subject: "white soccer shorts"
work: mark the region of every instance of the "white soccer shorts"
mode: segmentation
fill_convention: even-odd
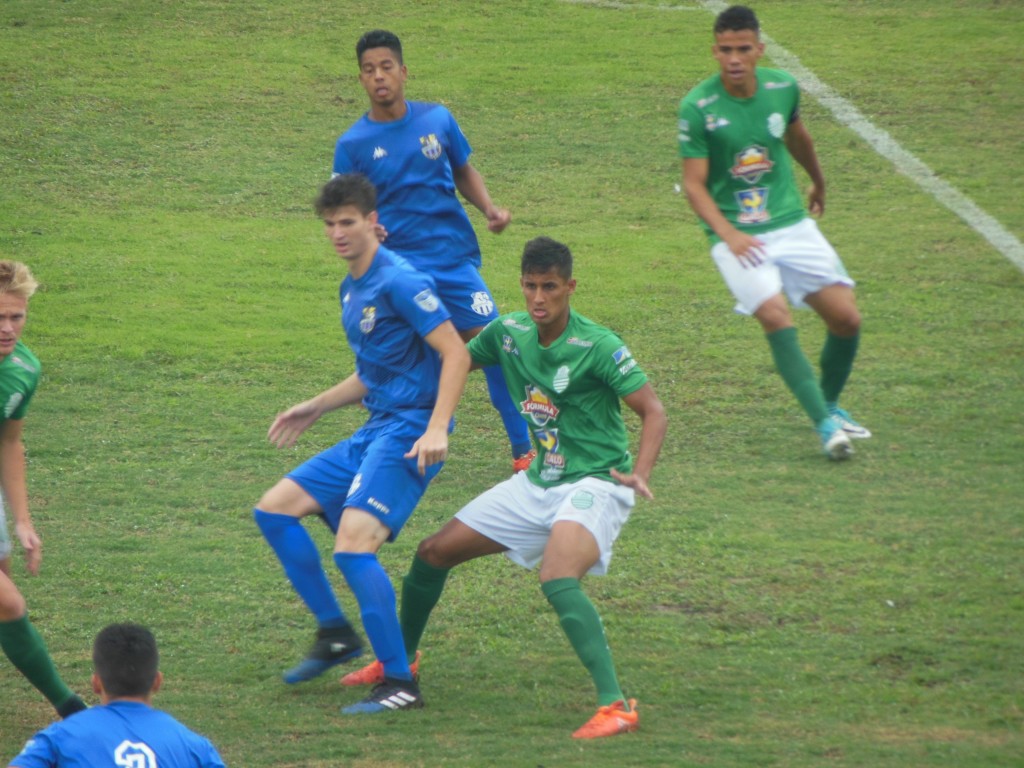
[[[540,562],[553,525],[560,521],[573,521],[582,525],[594,536],[600,551],[599,559],[587,573],[597,575],[606,574],[612,555],[612,546],[636,502],[633,489],[609,481],[593,477],[545,489],[530,482],[526,472],[520,472],[477,497],[458,512],[455,517],[477,532],[507,547],[505,554],[509,559],[527,568],[533,568]]]
[[[821,233],[814,219],[806,218],[796,224],[755,236],[764,243],[765,259],[759,266],[744,266],[723,241],[714,245],[711,254],[729,289],[737,301],[735,309],[738,313],[752,315],[766,300],[784,291],[790,302],[795,308],[806,308],[805,297],[831,285],[838,284],[852,287],[856,284],[848,275],[836,251]]]

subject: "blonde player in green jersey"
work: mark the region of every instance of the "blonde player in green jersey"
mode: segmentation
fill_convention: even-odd
[[[41,372],[39,361],[20,339],[26,322],[28,301],[37,288],[37,283],[27,266],[19,262],[0,260],[0,401],[4,410],[0,421],[0,484],[13,518],[16,537],[25,551],[28,571],[33,574],[38,574],[42,556],[41,543],[29,514],[24,445],[22,439],[23,421],[38,384]],[[50,702],[62,718],[86,708],[81,699],[70,690],[57,673],[43,640],[29,620],[25,600],[11,578],[9,561],[10,547],[6,539],[6,524],[0,507],[0,647],[13,664]]]
[[[540,585],[576,653],[592,677],[597,690],[598,712],[572,735],[577,738],[599,738],[637,729],[636,701],[623,695],[598,612],[580,587],[583,576],[607,572],[613,545],[638,496],[653,498],[647,483],[663,442],[668,422],[662,405],[635,358],[615,333],[569,309],[576,286],[569,247],[543,236],[526,243],[521,264],[521,287],[528,309],[494,319],[468,346],[475,367],[499,365],[508,388],[532,432],[538,454],[527,471],[515,475],[471,501],[437,533],[421,542],[402,588],[401,624],[407,652],[411,659],[452,567],[481,556],[501,553],[529,569],[539,564]],[[631,457],[620,401],[641,417],[641,431],[636,459]],[[378,683],[382,672],[378,661],[341,679],[346,685]]]
[[[747,6],[731,6],[716,17],[712,50],[721,71],[694,87],[682,101],[679,112],[679,142],[685,193],[695,213],[699,216],[712,243],[711,255],[735,298],[737,311],[757,317],[765,333],[778,371],[815,426],[827,457],[838,461],[852,454],[851,438],[867,438],[872,435],[837,404],[851,371],[859,342],[861,320],[852,291],[853,284],[840,259],[809,216],[793,177],[793,158],[810,176],[809,212],[821,216],[825,206],[825,182],[810,136],[800,118],[798,85],[790,73],[756,66],[764,51],[757,17]],[[787,297],[794,306],[812,308],[826,324],[827,334],[820,358],[820,380],[799,345]]]

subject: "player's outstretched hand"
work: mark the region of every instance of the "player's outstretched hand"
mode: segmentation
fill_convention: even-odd
[[[318,406],[312,399],[294,406],[276,417],[268,432],[268,439],[279,448],[293,446],[301,434],[320,417],[322,412]]]
[[[511,221],[511,214],[508,209],[495,207],[487,213],[488,230],[495,234],[501,233],[508,225]]]
[[[374,228],[376,236],[379,242],[385,242],[388,236],[388,232],[385,226],[381,223],[377,222]]]
[[[30,574],[35,575],[39,574],[42,556],[42,548],[41,541],[35,531],[31,524],[19,523],[15,527],[16,535],[25,551],[26,561],[27,568]]]
[[[637,475],[633,474],[624,474],[614,469],[610,469],[610,473],[614,479],[623,485],[633,489],[636,493],[645,498],[650,499],[654,498],[645,480]]]
[[[409,452],[404,454],[404,458],[417,458],[417,463],[419,474],[424,477],[428,466],[446,460],[448,453],[448,436],[446,428],[436,429],[428,428],[424,433],[413,445]]]

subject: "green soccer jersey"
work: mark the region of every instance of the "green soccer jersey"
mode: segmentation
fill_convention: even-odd
[[[492,321],[468,346],[474,363],[484,366],[499,365],[514,402],[518,402],[531,431],[539,455],[528,469],[530,482],[545,488],[594,476],[611,480],[611,468],[628,474],[633,467],[619,399],[639,390],[648,380],[621,339],[610,330],[572,311],[565,332],[548,347],[540,346],[536,327],[527,312],[513,312]]]
[[[22,419],[27,411],[29,403],[36,390],[41,375],[41,367],[37,357],[20,341],[17,341],[14,351],[0,362],[0,400],[3,404],[3,419]]]
[[[705,80],[684,96],[679,109],[678,136],[680,157],[708,159],[707,188],[722,214],[741,231],[753,234],[774,230],[797,223],[808,215],[793,174],[793,162],[783,139],[787,128],[799,116],[799,90],[795,77],[783,71],[758,67],[756,71],[758,84],[756,93],[751,98],[737,98],[727,93],[719,73]],[[705,230],[714,243],[720,240],[705,223]]]

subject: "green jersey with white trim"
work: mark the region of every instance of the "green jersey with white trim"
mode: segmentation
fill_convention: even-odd
[[[0,402],[3,406],[3,419],[23,419],[29,404],[37,388],[41,373],[41,367],[39,361],[31,351],[19,340],[11,354],[0,362]]]
[[[529,427],[539,455],[528,469],[529,480],[540,487],[550,487],[592,476],[611,480],[611,468],[627,474],[633,470],[628,437],[622,416],[620,399],[640,389],[648,379],[620,338],[612,331],[572,311],[566,330],[548,347],[540,346],[537,329],[527,312],[513,312],[490,322],[468,345],[474,363],[483,366],[500,365],[507,386]]]
[[[799,117],[799,88],[794,77],[785,71],[757,67],[757,92],[750,98],[738,98],[727,93],[719,74],[709,77],[691,90],[680,103],[678,127],[679,151],[681,158],[708,159],[707,188],[720,211],[739,230],[752,234],[770,231],[794,224],[808,215],[793,173],[793,162],[783,139],[788,126]],[[701,222],[713,243],[720,240],[706,224]]]

